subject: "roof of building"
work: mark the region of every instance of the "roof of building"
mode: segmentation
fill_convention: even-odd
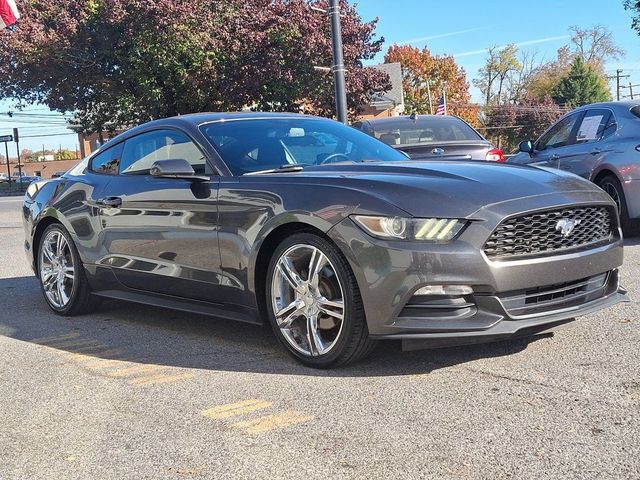
[[[373,68],[388,74],[391,82],[391,89],[384,92],[378,92],[373,95],[370,103],[373,105],[385,102],[392,103],[396,105],[400,105],[404,104],[404,100],[402,80],[402,69],[400,63],[383,63],[385,64],[374,65]]]

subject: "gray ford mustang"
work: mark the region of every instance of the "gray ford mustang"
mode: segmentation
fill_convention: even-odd
[[[571,174],[532,167],[479,162],[410,162],[403,154],[361,132],[331,120],[292,114],[195,114],[151,122],[116,137],[62,177],[30,185],[23,206],[27,256],[41,284],[46,303],[59,315],[77,315],[91,310],[97,297],[115,298],[254,323],[269,322],[282,345],[301,362],[314,367],[338,366],[365,356],[380,339],[399,339],[407,349],[488,341],[539,332],[626,299],[617,277],[623,250],[615,202],[594,184]]]

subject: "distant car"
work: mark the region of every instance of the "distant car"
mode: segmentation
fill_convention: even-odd
[[[37,181],[41,180],[41,176],[32,176],[23,174],[21,175],[12,175],[11,180],[12,182],[16,183],[29,184],[35,181]]]
[[[521,142],[519,148],[520,152],[508,161],[512,163],[558,168],[578,175],[594,182],[608,193],[617,204],[623,229],[628,232],[639,230],[640,222],[640,102],[627,101],[593,104],[584,106],[567,113],[553,125],[535,142],[528,140]]]
[[[62,176],[67,172],[64,171],[57,171],[52,174],[51,178],[58,178]]]
[[[6,173],[0,173],[0,183],[6,183],[10,182],[11,179],[10,178]]]
[[[352,126],[409,155],[414,160],[483,160],[504,162],[505,158],[502,151],[494,146],[472,127],[463,120],[455,116],[441,115],[410,115],[373,119],[356,122]]]

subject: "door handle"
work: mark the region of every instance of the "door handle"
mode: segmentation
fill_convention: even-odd
[[[594,148],[591,152],[590,151],[591,155],[596,155],[601,153],[602,152],[601,149],[597,148]]]
[[[120,207],[122,204],[122,199],[119,197],[105,197],[100,199],[96,200],[96,204],[100,206],[107,207]]]
[[[559,160],[560,158],[561,157],[557,154],[554,154],[550,156],[550,159],[553,160]]]

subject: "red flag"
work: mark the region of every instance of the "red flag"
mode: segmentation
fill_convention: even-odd
[[[13,25],[14,25],[20,16],[19,12],[16,5],[15,0],[0,0],[0,30],[4,29]]]

